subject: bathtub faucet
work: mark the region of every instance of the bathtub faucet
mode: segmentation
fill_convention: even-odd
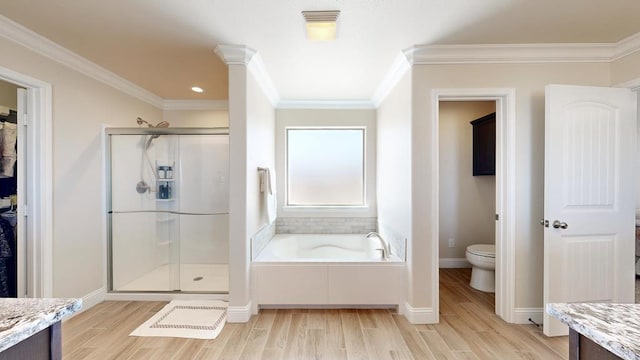
[[[375,249],[381,251],[383,260],[388,260],[390,256],[391,251],[390,250],[390,246],[387,241],[383,239],[383,238],[379,233],[375,232],[369,232],[366,236],[366,238],[374,237],[374,236],[380,240],[382,246],[383,247]]]

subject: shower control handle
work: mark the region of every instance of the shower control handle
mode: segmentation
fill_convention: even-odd
[[[552,228],[558,229],[558,228],[562,229],[566,229],[568,228],[568,224],[565,222],[560,222],[559,220],[555,220],[552,225],[554,227]]]

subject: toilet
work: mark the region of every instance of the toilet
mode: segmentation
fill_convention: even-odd
[[[474,244],[476,245],[471,245],[466,248],[466,258],[472,266],[472,272],[470,286],[475,289],[485,292],[489,292],[493,293],[495,290],[495,245],[491,244]]]

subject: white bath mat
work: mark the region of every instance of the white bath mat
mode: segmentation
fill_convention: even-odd
[[[210,339],[215,339],[222,329],[226,321],[227,307],[227,303],[222,301],[205,301],[173,300],[152,317],[132,332],[130,336],[178,337],[183,338]]]

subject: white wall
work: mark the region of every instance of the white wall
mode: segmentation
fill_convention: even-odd
[[[229,115],[230,149],[230,278],[229,300],[231,308],[242,309],[250,304],[251,297],[250,288],[250,238],[266,223],[259,188],[259,178],[257,167],[271,167],[275,166],[274,151],[274,135],[275,111],[247,66],[235,63],[229,65]],[[246,321],[246,311],[237,310],[242,313],[238,318],[234,317],[234,311],[230,311],[228,321]]]
[[[418,65],[413,67],[413,156],[413,251],[422,256],[421,263],[428,265],[416,272],[412,285],[414,289],[413,306],[431,307],[431,279],[438,264],[428,264],[431,242],[438,239],[431,239],[432,224],[431,203],[432,184],[430,170],[433,162],[429,140],[433,135],[431,124],[431,90],[442,88],[515,88],[516,92],[516,175],[515,222],[516,284],[515,308],[538,308],[542,306],[542,283],[543,265],[542,256],[543,232],[539,222],[543,215],[544,117],[544,85],[552,83],[603,86],[610,85],[609,63],[563,63],[559,64],[471,64],[449,65]]]
[[[103,287],[106,268],[104,261],[105,238],[104,188],[102,129],[103,124],[114,126],[137,126],[135,122],[136,117],[159,119],[163,113],[153,106],[131,97],[115,89],[5,39],[0,39],[3,55],[0,60],[1,66],[51,84],[53,91],[53,283],[53,297],[81,297]]]
[[[276,113],[275,146],[277,178],[278,216],[291,217],[375,217],[377,213],[376,196],[376,110],[340,110],[318,109],[278,109]],[[365,150],[366,172],[366,195],[367,207],[356,209],[341,209],[337,208],[325,209],[302,209],[285,206],[285,175],[286,169],[285,159],[286,139],[285,128],[291,126],[357,126],[366,128]]]
[[[464,259],[466,247],[473,244],[495,244],[495,221],[494,217],[496,206],[496,185],[495,176],[472,176],[473,158],[472,121],[495,111],[495,101],[464,101],[456,102],[442,101],[439,105],[439,161],[439,186],[440,192],[439,229],[440,241],[439,254],[440,258],[457,259]],[[454,239],[455,247],[448,247],[448,239]]]
[[[412,167],[411,162],[412,156],[412,145],[411,129],[412,119],[411,98],[412,83],[410,70],[394,88],[377,110],[377,197],[378,219],[381,230],[388,228],[392,231],[407,239],[407,251],[408,279],[410,284],[413,276],[411,264],[417,259],[424,262],[426,255],[414,256],[412,245],[412,185],[411,181]],[[410,296],[411,288],[408,284],[405,288],[409,293],[403,296]],[[383,237],[388,237],[386,233],[382,233]]]
[[[171,127],[229,127],[229,114],[228,110],[164,110],[162,119],[158,119],[158,121],[163,120],[170,122]]]
[[[247,197],[247,236],[252,236],[263,226],[268,223],[266,208],[263,195],[260,191],[260,178],[257,167],[266,167],[275,170],[275,109],[262,92],[254,77],[250,76],[247,82]]]

